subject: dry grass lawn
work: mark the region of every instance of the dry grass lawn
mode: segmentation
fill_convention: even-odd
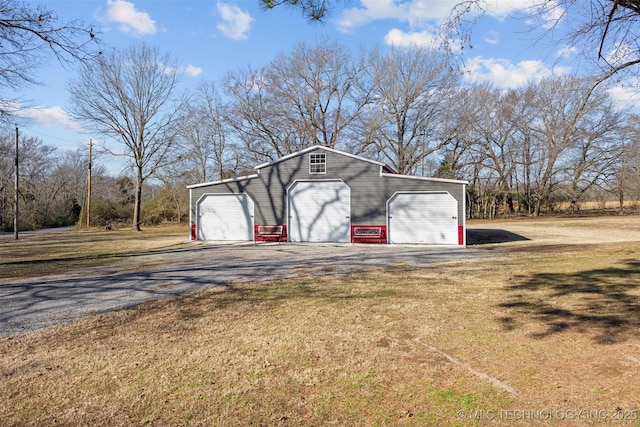
[[[95,267],[112,263],[134,255],[149,253],[156,249],[187,245],[189,234],[187,225],[171,225],[147,228],[141,233],[136,233],[129,230],[78,230],[40,234],[21,233],[17,242],[12,236],[0,238],[0,283],[16,277],[32,277],[65,272],[74,269]]]
[[[266,284],[239,284],[98,316],[30,335],[0,338],[0,425],[219,425],[223,426],[412,425],[640,425],[640,217],[523,221],[471,222],[469,227],[495,237],[502,233],[529,238],[480,246],[498,252],[494,258],[461,263],[447,263],[424,269],[402,267],[359,275],[312,277],[303,276]]]

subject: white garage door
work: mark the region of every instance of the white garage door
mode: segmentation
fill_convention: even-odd
[[[343,181],[302,181],[294,184],[289,191],[288,203],[289,215],[289,240],[296,242],[350,242],[350,189]]]
[[[389,243],[428,244],[435,244],[458,245],[458,235],[457,202],[452,195],[447,192],[437,193],[400,193],[393,196],[388,204]]]
[[[236,195],[205,195],[200,199],[197,209],[197,240],[236,241],[251,241],[254,239],[253,234],[253,224],[254,204],[250,197],[244,194]]]

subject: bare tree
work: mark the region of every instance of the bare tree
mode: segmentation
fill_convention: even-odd
[[[527,103],[522,122],[521,130],[523,135],[519,153],[520,177],[529,191],[523,196],[531,214],[539,215],[543,206],[550,206],[552,195],[569,183],[578,193],[583,188],[587,189],[598,182],[608,165],[607,145],[611,143],[610,135],[615,131],[619,118],[617,113],[612,111],[605,92],[594,88],[592,79],[562,78],[545,79],[538,83],[532,83],[523,93]]]
[[[513,201],[514,191],[517,187],[517,182],[514,182],[516,166],[516,155],[518,147],[522,145],[522,137],[519,126],[524,113],[524,105],[521,92],[516,90],[504,91],[486,85],[473,88],[467,102],[475,105],[475,113],[472,119],[473,123],[466,135],[468,147],[465,161],[468,165],[469,175],[472,179],[471,188],[473,192],[472,208],[477,210],[484,217],[492,217],[496,215],[501,204],[504,211],[513,212],[515,208]]]
[[[505,213],[514,213],[516,209],[537,216],[545,209],[553,209],[555,202],[568,202],[575,210],[588,192],[604,184],[614,171],[614,166],[620,155],[620,124],[627,114],[614,108],[610,96],[601,88],[594,88],[592,80],[566,77],[546,79],[540,82],[532,82],[526,87],[505,92],[485,86],[475,88],[475,96],[468,97],[468,102],[478,104],[477,113],[466,137],[468,146],[462,161],[469,180],[469,202],[471,215],[489,218]]]
[[[627,120],[621,131],[621,136],[619,145],[617,151],[619,153],[610,171],[610,174],[604,185],[605,189],[617,197],[619,204],[619,213],[623,215],[625,208],[625,202],[630,199],[637,200],[640,194],[640,118],[637,114],[632,114],[627,117]]]
[[[322,40],[314,46],[300,44],[295,47],[291,54],[278,56],[268,67],[267,80],[272,83],[273,94],[279,100],[283,117],[298,128],[308,145],[321,145],[333,148],[339,146],[349,128],[365,106],[370,102],[369,89],[362,85],[366,70],[366,64],[362,58],[352,60],[352,54],[344,45],[326,40]]]
[[[15,155],[14,150],[15,140],[15,136],[8,133],[0,133],[0,231],[9,231],[13,221],[14,187],[13,180],[15,168],[14,163]]]
[[[600,64],[603,74],[597,82],[600,82],[616,74],[640,64],[640,32],[637,24],[640,20],[640,2],[636,0],[590,0],[590,8],[571,0],[560,0],[552,2],[541,1],[534,7],[535,14],[543,19],[547,28],[558,29],[560,22],[570,29],[565,32],[566,40],[573,45],[577,44],[583,47],[582,52]],[[553,19],[548,17],[560,17]]]
[[[94,56],[90,48],[94,46],[95,36],[93,28],[78,20],[67,22],[61,22],[55,13],[43,6],[32,6],[25,2],[16,0],[0,0],[0,88],[16,89],[26,84],[33,84],[37,82],[34,71],[43,63],[47,55],[51,54],[59,61],[64,64],[77,60],[84,61]],[[6,122],[12,118],[12,112],[15,107],[15,100],[2,97],[0,101],[0,119]]]
[[[19,195],[21,227],[36,228],[75,225],[86,198],[87,156],[83,150],[59,152],[55,147],[48,146],[39,138],[22,135],[19,139],[19,158],[20,182]],[[0,133],[0,230],[5,231],[13,226],[14,166],[13,168],[15,135],[11,133],[7,134]],[[104,166],[94,163],[93,170],[97,175],[104,174]]]
[[[213,178],[218,179],[226,179],[232,168],[228,159],[234,149],[227,144],[227,135],[229,131],[224,120],[224,111],[225,106],[214,83],[201,82],[197,87],[196,91],[190,102],[184,107],[178,119],[176,124],[180,129],[178,140],[182,154],[179,162],[169,166],[170,175],[187,177],[192,182],[207,182]]]
[[[296,151],[304,146],[304,141],[300,140],[297,130],[288,123],[284,122],[278,112],[278,103],[271,91],[270,84],[265,77],[266,69],[257,69],[248,68],[229,73],[225,79],[224,84],[225,93],[231,99],[226,119],[249,156],[248,160],[256,163],[273,160]]]
[[[372,101],[369,105],[367,114],[364,118],[365,124],[361,127],[368,132],[361,139],[369,142],[368,150],[376,151],[382,159],[389,163],[401,174],[415,173],[417,167],[430,155],[447,145],[455,133],[463,114],[452,116],[447,114],[448,105],[453,104],[463,107],[463,102],[453,96],[457,89],[457,76],[451,70],[444,56],[430,50],[415,47],[408,50],[392,49],[385,55],[373,51],[371,63],[373,79]]]
[[[568,194],[569,209],[573,211],[578,210],[587,193],[595,187],[601,187],[609,178],[619,157],[624,154],[623,147],[622,127],[626,115],[614,107],[613,102],[605,91],[596,91],[592,95],[582,120],[580,120],[575,142],[569,150],[565,159],[566,167],[566,177],[565,181],[569,183],[567,190]]]
[[[86,216],[80,217],[83,208],[86,208],[87,196],[87,167],[88,159],[86,150],[79,149],[74,151],[69,151],[61,153],[57,156],[55,166],[48,180],[48,182],[58,189],[57,193],[56,204],[54,208],[57,224],[62,225],[66,225],[72,223],[78,224],[78,220],[86,220]],[[93,159],[92,164],[92,175],[97,176],[104,174],[105,167]],[[97,191],[93,188],[92,193]]]
[[[140,231],[141,218],[140,214],[143,182],[172,159],[172,149],[177,130],[174,120],[179,110],[180,103],[175,99],[178,84],[181,74],[178,67],[168,54],[161,55],[158,48],[143,44],[139,46],[133,45],[123,52],[113,51],[100,57],[97,61],[83,65],[78,79],[72,82],[69,89],[73,103],[72,114],[87,127],[120,143],[124,148],[124,152],[117,152],[113,149],[108,149],[112,154],[126,156],[131,162],[136,175],[136,185],[133,221],[133,230]]]
[[[19,193],[20,215],[20,227],[36,228],[48,225],[52,225],[53,207],[58,190],[55,183],[49,179],[55,166],[55,148],[46,145],[38,138],[22,135],[19,139],[19,159],[20,181]],[[13,179],[14,175],[13,158],[13,147],[15,140],[13,134],[0,135],[0,157],[3,153],[11,153],[11,157],[0,160],[0,165],[5,164],[11,167],[3,168],[0,177],[0,205],[3,217],[0,221],[5,229],[12,224],[9,219],[13,218],[13,195],[14,190]]]
[[[365,72],[365,64],[361,59],[353,60],[349,51],[340,43],[324,41],[310,47],[304,44],[297,45],[290,54],[282,54],[260,70],[247,69],[229,74],[225,82],[225,91],[231,100],[228,119],[249,152],[262,161],[275,159],[307,147],[318,144],[334,148],[349,138],[354,121],[369,100],[367,90],[361,85]]]

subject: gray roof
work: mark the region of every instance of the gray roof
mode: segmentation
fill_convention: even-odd
[[[186,187],[189,189],[231,182],[235,182],[257,178],[260,174],[260,170],[302,155],[313,151],[322,150],[353,158],[361,161],[370,163],[382,167],[381,176],[396,178],[445,182],[451,183],[468,184],[468,181],[437,178],[423,177],[397,174],[391,167],[381,162],[369,159],[320,145],[316,145],[285,156],[276,160],[258,165],[254,168],[258,173],[256,174],[244,176],[209,182],[193,184]]]

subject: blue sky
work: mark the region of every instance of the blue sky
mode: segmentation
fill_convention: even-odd
[[[46,6],[57,13],[61,20],[80,19],[95,26],[101,40],[109,47],[124,48],[133,43],[146,42],[170,53],[181,65],[185,73],[183,84],[186,88],[194,87],[200,80],[219,82],[227,72],[248,66],[260,67],[280,53],[288,53],[299,42],[313,44],[322,37],[334,38],[352,49],[414,44],[429,45],[438,26],[459,0],[358,0],[340,1],[324,24],[309,24],[297,10],[281,6],[265,12],[255,0],[195,0],[191,1],[147,0],[47,0]],[[580,63],[571,60],[576,56],[576,48],[557,42],[537,42],[537,37],[547,24],[541,20],[533,21],[523,14],[531,0],[493,0],[488,15],[477,22],[472,35],[472,49],[464,48],[467,71],[464,78],[469,82],[490,82],[501,89],[525,85],[528,81],[546,76],[570,73]],[[20,124],[22,134],[41,138],[45,144],[55,146],[62,150],[74,150],[84,148],[90,138],[100,141],[99,137],[87,133],[66,113],[69,109],[68,83],[77,76],[73,69],[65,69],[51,59],[48,66],[39,68],[35,73],[42,85],[26,88],[15,96],[22,100],[21,116],[26,120]],[[628,98],[619,90],[613,93],[624,103]]]

